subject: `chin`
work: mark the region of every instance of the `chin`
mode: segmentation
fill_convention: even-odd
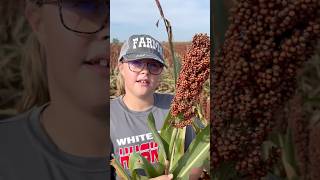
[[[84,109],[85,109],[90,113],[96,114],[100,116],[103,115],[103,116],[106,115],[109,105],[109,101],[108,100],[102,101],[102,99],[98,101],[95,101],[91,100],[86,102],[88,103],[84,104],[82,105],[84,105]]]
[[[154,92],[147,92],[143,93],[139,93],[138,96],[144,98],[142,97],[146,97],[153,96]]]

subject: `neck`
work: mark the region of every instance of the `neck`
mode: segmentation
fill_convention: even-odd
[[[89,113],[82,109],[73,105],[65,103],[64,104],[51,102],[49,106],[43,111],[42,116],[41,122],[44,128],[48,135],[59,148],[61,150],[67,153],[74,155],[85,157],[107,157],[109,153],[108,144],[109,129],[107,123],[107,113],[105,108],[101,108],[102,112],[98,113]]]
[[[127,107],[131,110],[136,111],[144,111],[148,109],[152,106],[154,105],[154,99],[153,94],[149,95],[150,96],[138,97],[133,95],[129,93],[126,93],[123,98],[123,101]]]

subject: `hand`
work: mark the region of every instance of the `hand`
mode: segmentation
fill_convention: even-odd
[[[201,168],[194,168],[192,169],[191,170],[191,171],[189,175],[189,180],[198,180],[201,176],[203,169]]]
[[[150,179],[151,180],[169,180],[173,179],[173,174],[168,174],[170,175],[164,175],[160,176]]]

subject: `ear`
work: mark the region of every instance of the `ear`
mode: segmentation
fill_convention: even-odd
[[[25,16],[28,21],[28,22],[36,36],[40,42],[43,42],[42,32],[42,23],[41,12],[41,8],[37,5],[34,3],[27,1],[29,2],[26,2],[25,12]]]

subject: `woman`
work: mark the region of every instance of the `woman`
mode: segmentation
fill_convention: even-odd
[[[103,0],[84,0],[78,1],[66,0],[50,1],[32,0],[25,3],[25,15],[34,33],[29,40],[34,50],[28,61],[24,63],[24,81],[25,93],[20,110],[25,112],[16,117],[0,121],[0,179],[18,180],[25,179],[57,179],[61,180],[70,179],[104,180],[109,178],[109,169],[107,168],[109,151],[108,140],[109,135],[107,119],[108,99],[107,91],[109,78],[108,71],[109,55],[108,51],[109,47],[109,1]]]
[[[119,90],[124,89],[124,94],[111,101],[110,106],[110,135],[113,147],[113,152],[119,160],[124,169],[128,171],[128,166],[130,154],[134,152],[139,153],[152,163],[156,163],[158,159],[158,150],[157,145],[153,140],[152,135],[147,125],[147,117],[151,111],[154,116],[157,129],[160,130],[168,113],[173,96],[169,94],[156,93],[155,91],[160,82],[160,76],[165,66],[163,54],[163,49],[161,43],[149,35],[142,34],[140,35],[131,35],[123,45],[120,53],[118,67],[120,76],[118,80]],[[189,126],[186,132],[186,147],[190,144],[195,135]],[[202,171],[199,169],[194,169],[191,174],[196,179]],[[173,179],[172,174],[160,176],[154,179]]]

